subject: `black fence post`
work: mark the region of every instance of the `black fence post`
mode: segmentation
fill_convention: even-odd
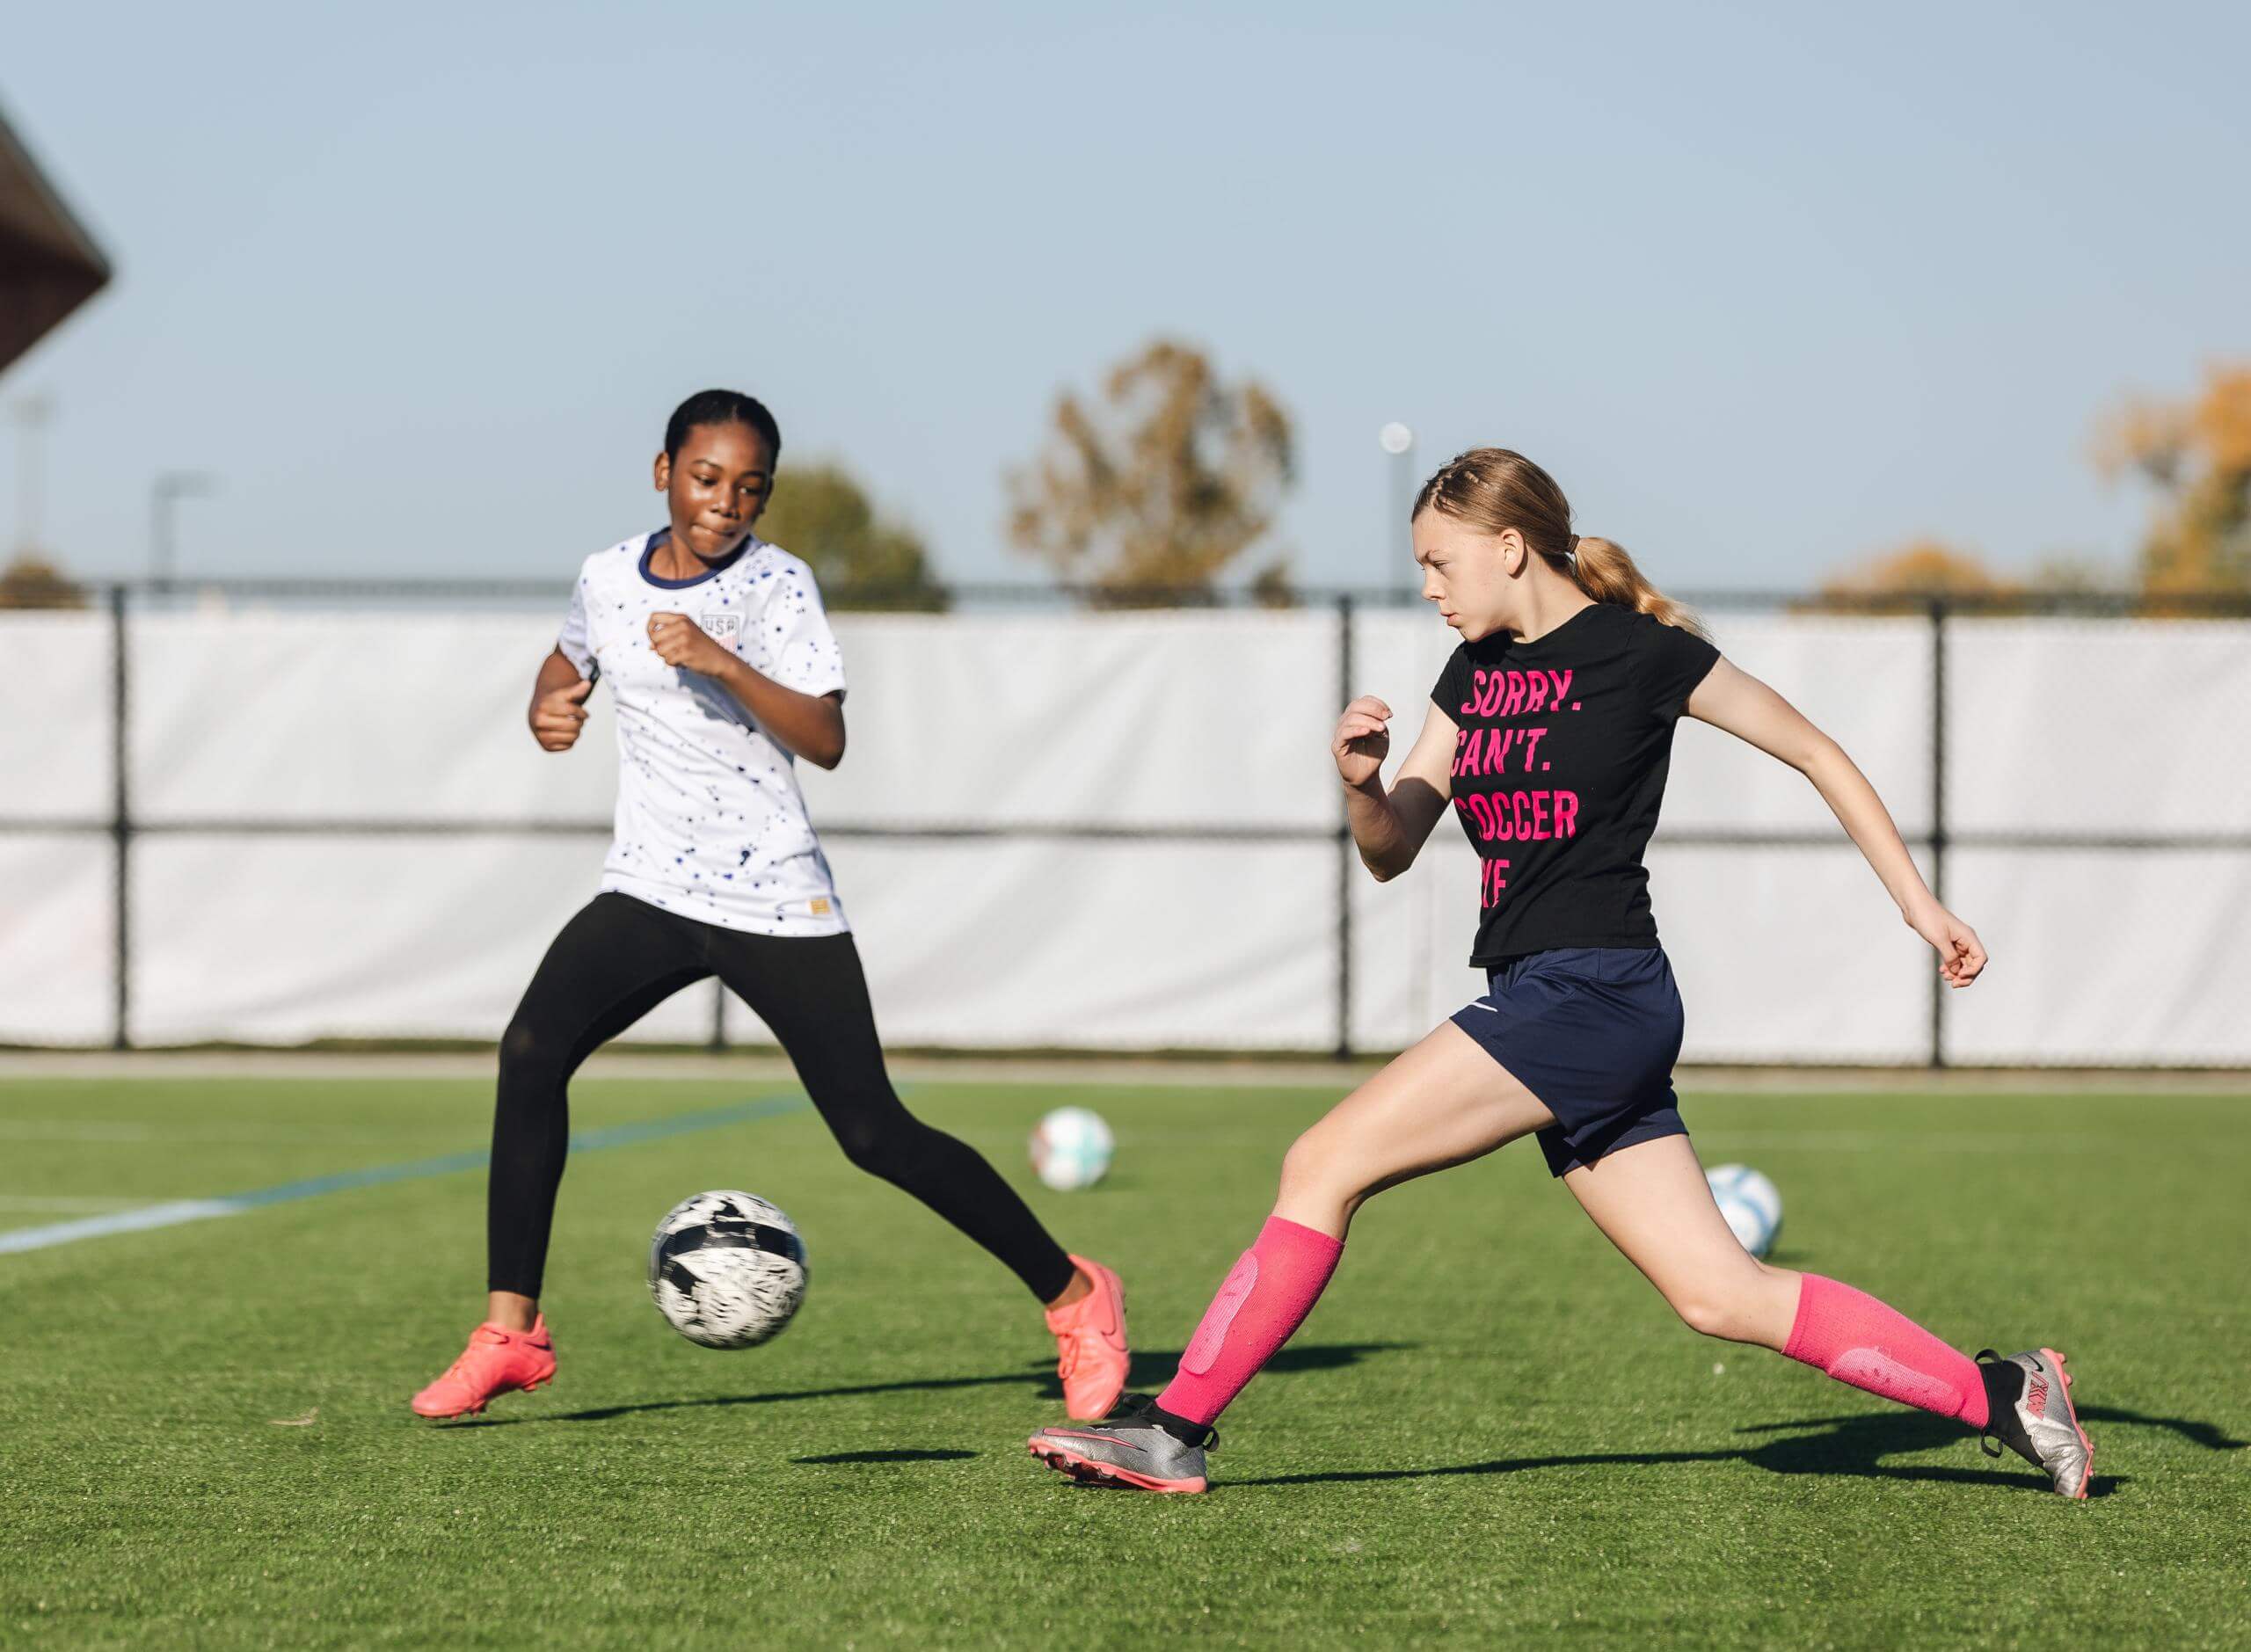
[[[1353,939],[1351,919],[1351,897],[1356,854],[1349,821],[1343,815],[1343,792],[1338,790],[1340,816],[1337,830],[1337,958],[1336,1007],[1337,1034],[1334,1054],[1338,1060],[1349,1059],[1354,1053],[1351,1028]],[[1339,711],[1352,696],[1352,680],[1356,669],[1354,659],[1354,601],[1350,593],[1343,593],[1337,599],[1338,684],[1336,705]]]
[[[1946,810],[1946,744],[1947,693],[1946,653],[1948,605],[1944,596],[1933,596],[1928,606],[1932,655],[1930,743],[1931,760],[1930,882],[1933,893],[1942,905],[1946,899],[1946,861],[1949,836]],[[1937,1070],[1948,1066],[1944,1043],[1947,988],[1944,979],[1926,957],[1930,974],[1928,1066]]]
[[[722,1053],[729,1047],[725,1027],[726,991],[725,983],[715,978],[712,984],[713,987],[711,1025],[707,1048],[713,1053]]]
[[[109,598],[113,659],[112,752],[113,775],[112,821],[113,898],[113,1049],[130,1049],[131,852],[134,827],[130,804],[128,723],[129,695],[127,587],[120,584],[110,586]]]

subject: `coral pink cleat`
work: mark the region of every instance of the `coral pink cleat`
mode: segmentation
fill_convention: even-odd
[[[1067,1306],[1046,1311],[1046,1323],[1059,1343],[1059,1366],[1068,1415],[1090,1419],[1106,1416],[1123,1394],[1130,1366],[1122,1283],[1115,1272],[1099,1263],[1075,1255],[1069,1258],[1093,1284],[1089,1294]]]
[[[444,1374],[413,1397],[413,1412],[426,1418],[449,1418],[482,1412],[492,1398],[512,1391],[533,1391],[550,1382],[558,1365],[543,1314],[529,1332],[512,1331],[490,1321],[477,1327],[463,1353]]]

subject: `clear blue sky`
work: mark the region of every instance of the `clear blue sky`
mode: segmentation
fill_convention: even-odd
[[[216,472],[222,492],[180,506],[184,561],[205,572],[566,574],[586,552],[654,521],[645,465],[673,402],[711,382],[754,389],[778,410],[791,456],[841,455],[928,536],[950,578],[1037,578],[1004,544],[1002,470],[1037,450],[1053,397],[1159,332],[1191,338],[1273,388],[1299,420],[1301,472],[1285,528],[1306,579],[1367,581],[1384,571],[1384,419],[1414,426],[1421,469],[1479,441],[1518,446],[1559,475],[1588,530],[1621,538],[1669,586],[1800,585],[1855,556],[1932,531],[2013,565],[2062,550],[2124,561],[2147,501],[2098,483],[2086,458],[2093,420],[2124,389],[2185,390],[2207,360],[2251,353],[2251,11],[2240,5],[1543,6],[812,6],[404,4],[372,8],[132,5],[18,7],[0,68],[0,102],[116,261],[113,287],[0,381],[0,403],[52,394],[46,540],[79,572],[131,572],[145,563],[149,478],[167,467]]]

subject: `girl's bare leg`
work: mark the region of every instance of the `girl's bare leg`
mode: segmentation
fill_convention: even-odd
[[[1447,1022],[1387,1065],[1302,1134],[1286,1155],[1273,1216],[1341,1241],[1359,1205],[1377,1192],[1430,1173],[1474,1160],[1555,1122],[1549,1110],[1468,1035]]]
[[[1566,1173],[1563,1181],[1608,1239],[1648,1277],[1685,1323],[1704,1335],[1783,1351],[1788,1343],[1798,1304],[1803,1275],[1763,1263],[1745,1252],[1717,1209],[1701,1167],[1686,1136],[1675,1135],[1637,1143]]]

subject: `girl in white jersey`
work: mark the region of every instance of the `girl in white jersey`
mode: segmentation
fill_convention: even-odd
[[[614,837],[599,892],[552,942],[503,1038],[488,1192],[488,1312],[460,1359],[413,1399],[415,1412],[434,1418],[481,1411],[492,1396],[550,1381],[557,1358],[539,1303],[553,1207],[568,1148],[567,1081],[586,1057],[681,988],[715,974],[776,1032],[817,1109],[854,1163],[913,1194],[1010,1267],[1046,1308],[1070,1414],[1100,1417],[1122,1392],[1127,1367],[1122,1286],[1110,1269],[1065,1252],[980,1154],[908,1114],[889,1084],[856,949],[794,775],[797,758],[834,768],[845,752],[844,671],[809,568],[751,531],[770,496],[781,442],[776,421],[756,399],[717,389],[693,396],[672,415],[653,478],[669,503],[669,524],[587,558],[557,646],[539,669],[528,720],[543,748],[560,753],[575,745],[596,680],[609,683],[618,717],[619,788]]]

